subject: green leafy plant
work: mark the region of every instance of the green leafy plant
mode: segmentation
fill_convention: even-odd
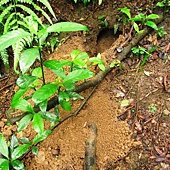
[[[133,23],[139,22],[143,23],[142,24],[152,28],[152,29],[157,30],[158,30],[158,28],[154,21],[154,20],[159,18],[159,15],[155,14],[143,15],[145,14],[141,13],[137,15],[134,17],[130,19],[133,21],[135,22]]]
[[[31,68],[32,61],[27,60],[22,60],[21,73],[22,73],[17,80],[16,83],[19,89],[14,95],[11,102],[11,107],[16,110],[20,110],[27,113],[18,123],[17,131],[20,132],[27,128],[27,126],[31,123],[33,128],[36,132],[36,136],[31,141],[26,138],[22,138],[18,140],[16,137],[12,137],[10,143],[17,143],[10,145],[14,146],[12,151],[10,147],[1,134],[0,142],[5,144],[0,147],[0,153],[5,157],[0,160],[0,164],[3,168],[3,170],[10,169],[7,167],[12,167],[17,169],[23,169],[24,165],[19,159],[29,151],[31,150],[36,155],[38,151],[36,147],[35,148],[36,144],[46,139],[49,134],[51,134],[53,128],[60,120],[60,110],[58,106],[55,107],[54,111],[50,112],[47,109],[47,105],[48,101],[51,97],[55,95],[58,99],[58,103],[63,110],[69,111],[73,108],[71,102],[78,99],[83,99],[83,97],[74,91],[76,83],[80,81],[84,81],[94,76],[94,73],[89,69],[93,66],[98,66],[101,70],[105,70],[104,62],[103,62],[99,53],[97,57],[90,58],[86,52],[82,52],[78,50],[74,50],[71,54],[71,60],[48,60],[42,63],[45,67],[53,72],[56,76],[55,81],[45,84],[43,83],[42,78],[42,67],[38,67],[34,69]],[[51,126],[48,130],[44,128],[44,122],[47,121],[51,122]],[[39,108],[36,112],[35,108]],[[31,103],[34,103],[34,108],[33,106]],[[31,49],[27,49],[26,52]],[[29,92],[29,95],[26,94]],[[8,153],[12,153],[11,155]]]
[[[168,0],[164,0],[160,2],[157,2],[156,6],[159,7],[169,7],[170,5],[170,1]]]
[[[4,137],[3,134],[0,134],[0,144],[1,142],[0,148],[0,152],[1,156],[0,161],[0,168],[3,170],[10,170],[12,168],[16,170],[22,170],[24,169],[24,165],[19,159],[28,151],[31,146],[31,143],[19,144],[19,142],[15,135],[12,136],[10,142],[7,142]]]
[[[149,112],[154,113],[158,112],[157,111],[157,105],[152,103],[153,104],[150,104],[148,108],[149,110]]]
[[[8,34],[11,30],[15,30],[22,29],[25,31],[30,33],[29,35],[21,37],[20,40],[18,38],[16,43],[12,44],[12,48],[14,53],[14,68],[16,72],[16,68],[15,66],[19,58],[22,51],[25,47],[30,47],[34,45],[34,37],[39,27],[44,27],[42,23],[43,23],[41,18],[36,14],[38,13],[44,17],[51,25],[52,21],[50,17],[42,7],[40,7],[45,6],[53,17],[56,19],[56,17],[48,1],[46,0],[39,0],[40,4],[41,2],[41,6],[39,4],[38,4],[32,0],[3,0],[0,3],[0,24],[0,36]],[[1,49],[0,52],[0,58],[4,63],[7,68],[9,65],[7,49]]]
[[[158,26],[157,35],[157,36],[161,38],[162,37],[164,37],[167,33],[164,28],[163,26],[159,27]]]
[[[119,8],[119,9],[124,15],[123,19],[124,25],[127,21],[131,21],[134,28],[137,33],[139,33],[143,31],[144,30],[140,30],[138,23],[142,23],[140,24],[145,25],[157,31],[158,30],[158,26],[155,24],[154,20],[159,18],[159,15],[155,14],[152,14],[146,15],[142,13],[141,13],[137,15],[136,14],[133,18],[131,15],[130,9],[126,7],[122,8]]]
[[[19,121],[17,131],[21,133],[31,122],[33,128],[37,134],[31,142],[29,139],[19,139],[20,141],[13,150],[10,149],[4,137],[1,134],[1,142],[6,144],[0,148],[0,152],[4,157],[0,162],[1,166],[3,170],[9,169],[12,167],[15,169],[24,169],[23,163],[18,160],[32,148],[33,153],[37,154],[37,149],[35,145],[46,138],[50,134],[52,129],[44,129],[44,121],[50,121],[52,128],[60,119],[59,110],[57,106],[52,113],[47,111],[47,105],[48,101],[52,96],[57,95],[59,104],[64,110],[71,111],[71,100],[82,99],[83,97],[73,91],[75,84],[79,81],[83,81],[91,77],[95,74],[87,68],[91,65],[88,64],[96,64],[103,68],[102,63],[98,58],[97,63],[91,62],[88,55],[79,51],[76,51],[71,54],[72,60],[63,60],[59,61],[51,60],[43,62],[42,54],[42,50],[45,45],[49,35],[53,33],[80,31],[88,31],[88,28],[84,25],[72,22],[64,22],[48,25],[43,24],[40,19],[30,12],[29,16],[21,17],[23,21],[17,18],[16,26],[11,26],[0,35],[0,51],[3,52],[12,46],[13,50],[15,49],[14,58],[14,70],[20,75],[16,82],[19,88],[19,89],[14,95],[11,102],[11,108],[28,113]],[[57,76],[55,81],[45,84],[44,67],[52,70]],[[36,61],[40,61],[40,67],[34,68],[32,66]],[[33,93],[27,95],[28,91]],[[16,15],[15,11],[12,16]],[[5,4],[1,2],[1,6]],[[18,4],[14,4],[14,6],[18,6]],[[38,108],[37,112],[34,108]],[[19,2],[24,2],[26,1],[16,1]],[[30,102],[31,100],[35,107]],[[45,3],[46,1],[40,1]],[[2,148],[5,146],[5,149]],[[13,4],[11,8],[13,8]]]
[[[137,46],[139,47],[134,47],[131,49],[133,54],[134,54],[139,57],[140,56],[144,57],[142,59],[141,65],[145,65],[149,58],[156,49],[155,47],[151,47],[150,49],[143,48],[145,47]]]
[[[100,22],[101,27],[105,28],[109,27],[107,26],[109,25],[107,20],[105,16],[103,15],[102,15],[98,17],[98,19]]]

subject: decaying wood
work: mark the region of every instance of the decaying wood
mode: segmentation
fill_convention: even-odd
[[[89,131],[89,136],[87,140],[86,139],[85,148],[85,155],[84,166],[84,170],[96,170],[96,149],[97,133],[97,128],[95,123],[92,123],[88,125],[89,129],[90,133]]]
[[[132,47],[136,46],[140,40],[141,40],[152,30],[149,28],[145,28],[142,33],[138,34],[129,42],[128,41],[128,45],[123,48],[122,51],[123,52],[117,53],[115,55],[115,51],[113,51],[113,46],[109,49],[100,55],[102,55],[103,56],[109,54],[109,55],[113,54],[112,57],[113,60],[118,59],[116,60],[122,61],[127,58],[127,56],[130,52]],[[78,93],[79,93],[91,87],[93,87],[100,83],[106,76],[108,73],[114,69],[113,74],[114,75],[116,74],[118,69],[116,68],[111,68],[109,63],[106,67],[105,72],[101,71],[93,78],[77,86],[74,91]],[[47,110],[49,110],[55,107],[58,103],[58,98],[59,97],[55,96],[48,101]],[[10,118],[9,117],[11,123],[18,121],[28,113],[23,113],[25,114],[16,117]],[[161,17],[154,22],[157,24],[158,24],[162,22],[164,18],[162,17],[164,16],[159,16]],[[34,107],[34,111],[37,112],[39,111],[39,109],[38,107]]]

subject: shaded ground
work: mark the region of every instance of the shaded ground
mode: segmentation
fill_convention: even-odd
[[[26,169],[31,170],[49,169],[66,170],[79,170],[83,169],[84,156],[85,150],[85,142],[88,134],[87,125],[91,122],[96,123],[98,129],[97,144],[97,165],[98,169],[104,170],[121,169],[119,170],[158,169],[169,169],[170,161],[170,144],[169,140],[170,136],[169,132],[170,114],[170,69],[169,67],[170,61],[168,45],[170,41],[170,19],[167,18],[163,24],[167,32],[166,37],[159,40],[155,39],[155,35],[151,35],[139,43],[147,47],[154,42],[159,48],[152,56],[147,64],[143,67],[138,66],[140,62],[138,58],[127,59],[124,65],[124,69],[114,78],[111,72],[99,86],[79,115],[65,122],[55,130],[51,136],[39,145],[39,153],[37,157],[29,153],[24,160],[26,165]],[[65,0],[59,1],[50,0],[57,15],[60,16],[59,20],[82,22],[90,27],[90,33],[86,35],[78,33],[71,34],[70,38],[53,53],[50,57],[52,59],[65,59],[69,57],[70,52],[74,49],[79,49],[83,51],[87,51],[93,55],[99,52],[103,52],[109,48],[116,39],[118,35],[114,35],[110,28],[115,22],[118,16],[117,8],[126,6],[133,7],[134,11],[138,10],[136,7],[144,8],[146,12],[155,2],[147,1],[143,2],[139,1],[131,2],[127,2],[105,1],[100,7],[93,4],[86,8],[79,5],[77,6]],[[9,103],[15,87],[13,84],[16,77],[11,73],[5,78],[0,80],[0,87],[2,95],[0,97],[0,111],[3,112],[9,107]],[[15,124],[11,129],[3,123],[7,121],[2,113],[3,118],[0,122],[0,129],[6,136],[10,136],[16,129]],[[109,29],[99,32],[103,29],[99,20],[97,18],[101,15],[105,15],[109,24]],[[121,102],[126,99],[132,102],[126,107],[120,107]],[[46,75],[47,81],[53,80],[54,76],[47,70]],[[29,128],[25,133],[28,137],[32,136],[32,132]],[[87,96],[90,91],[90,89],[81,95]],[[63,112],[61,116],[68,114]],[[77,102],[74,107],[79,106]],[[122,32],[122,28],[120,28],[120,33]]]

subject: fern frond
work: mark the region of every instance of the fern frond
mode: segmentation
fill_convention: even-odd
[[[40,11],[44,17],[48,20],[51,25],[52,23],[52,21],[47,13],[37,5],[34,3],[32,3],[33,6],[35,10]]]
[[[12,20],[9,24],[9,27],[13,27],[11,26],[13,25],[17,23],[17,19]],[[19,28],[15,25],[16,29]],[[13,28],[14,30],[14,27]]]
[[[18,4],[15,6],[20,8],[30,15],[34,17],[34,18],[38,23],[42,25],[42,23],[41,19],[37,16],[33,10],[23,5]]]
[[[47,1],[49,0],[36,0],[42,3],[49,11],[54,18],[56,19],[55,13],[54,12],[49,2]]]
[[[0,2],[0,6],[7,4],[7,3],[11,1],[9,0],[1,0]]]
[[[34,39],[30,36],[28,36],[15,43],[12,47],[14,55],[14,71],[17,73],[19,73],[17,69],[21,53],[27,45],[30,46],[31,46],[31,44],[33,40]]]
[[[17,3],[19,2],[22,3],[32,4],[33,0],[18,0]]]
[[[11,13],[9,17],[7,19],[4,25],[4,33],[7,33],[9,29],[10,25],[9,27],[10,20],[11,21],[15,15],[15,13]]]
[[[6,7],[4,11],[3,9],[3,11],[0,15],[0,23],[1,23],[6,15],[8,15],[8,12],[9,14],[12,9],[13,7],[14,9],[14,5],[11,5],[9,6],[7,8]]]
[[[0,52],[0,58],[7,69],[8,67],[9,69],[9,56],[6,49],[5,49],[1,51]]]
[[[13,12],[15,13],[11,13],[9,17],[7,19],[4,25],[4,33],[6,33],[10,30],[11,26],[10,28],[11,24],[10,23],[13,18],[16,19],[15,17],[19,17],[22,21],[24,19],[24,15],[18,12],[17,13]],[[17,23],[21,20],[17,19]],[[28,26],[24,27],[27,28],[27,27]]]
[[[25,28],[23,29],[28,29],[28,25],[23,21],[17,21],[18,25],[22,26],[23,27]]]

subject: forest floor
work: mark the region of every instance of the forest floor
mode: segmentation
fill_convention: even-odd
[[[140,66],[140,58],[134,57],[130,53],[128,58],[123,63],[123,67],[115,77],[111,71],[97,88],[94,93],[80,112],[78,116],[72,118],[64,122],[44,141],[38,145],[39,152],[37,157],[30,153],[24,158],[25,165],[27,170],[79,170],[83,169],[85,153],[85,142],[88,136],[88,123],[95,123],[97,127],[97,140],[96,149],[97,169],[102,170],[160,170],[158,169],[166,170],[170,169],[170,73],[170,15],[161,23],[168,35],[158,40],[153,31],[138,44],[147,48],[152,44],[156,45],[158,48],[152,55],[144,66]],[[106,0],[99,6],[91,3],[88,7],[84,7],[80,4],[76,5],[67,0],[51,0],[51,4],[59,20],[66,21],[75,21],[87,25],[90,29],[89,34],[75,33],[61,35],[66,37],[63,42],[52,54],[48,55],[48,51],[45,52],[47,59],[68,59],[72,50],[77,49],[87,52],[93,57],[98,53],[102,53],[111,47],[122,32],[122,30],[118,31],[118,34],[114,35],[113,30],[113,26],[116,22],[119,13],[117,8],[128,6],[134,12],[139,8],[143,8],[145,12],[150,10],[154,6],[156,2],[152,1],[147,1],[143,2],[139,1],[132,2],[126,1],[121,2]],[[0,110],[1,114],[0,129],[7,137],[16,132],[16,124],[10,128],[5,124],[6,118],[3,113],[10,107],[10,101],[15,89],[15,81],[17,77],[12,71],[0,79]],[[108,28],[103,29],[100,21],[98,17],[104,15],[109,25]],[[29,137],[34,135],[30,127],[21,135]],[[45,76],[47,81],[52,81],[54,76],[47,71]],[[89,94],[91,89],[81,93],[85,97]],[[74,111],[77,107],[79,102],[74,103]],[[62,117],[69,113],[63,112]]]

